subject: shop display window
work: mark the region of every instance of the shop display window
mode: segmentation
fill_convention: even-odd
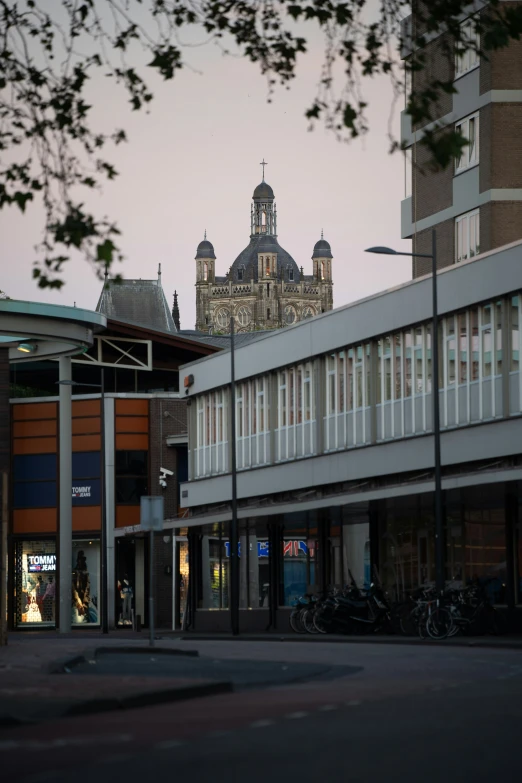
[[[16,568],[15,605],[17,626],[36,625],[54,626],[56,611],[56,582],[57,578],[56,563],[56,541],[18,541],[15,548]]]
[[[83,625],[87,624],[94,625],[99,624],[100,620],[99,600],[100,592],[100,542],[87,539],[85,540],[74,540],[72,548],[72,625]]]

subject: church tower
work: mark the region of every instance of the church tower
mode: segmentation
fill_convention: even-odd
[[[196,255],[196,330],[224,335],[229,332],[231,317],[238,332],[248,332],[285,327],[331,309],[333,305],[332,250],[322,234],[314,249],[312,274],[305,274],[303,267],[299,267],[294,259],[279,243],[277,233],[277,213],[273,188],[265,181],[264,170],[267,163],[262,159],[263,176],[261,182],[253,191],[250,215],[250,236],[248,245],[243,249],[223,276],[216,275],[215,263],[216,258],[213,246],[206,238],[198,245]]]
[[[207,234],[205,229],[204,240],[199,243],[195,257],[196,265],[196,329],[202,331],[208,331],[211,323],[210,319],[209,302],[211,287],[215,282],[215,262],[216,258],[213,246],[211,242],[207,240]]]

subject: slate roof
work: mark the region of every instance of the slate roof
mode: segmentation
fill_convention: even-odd
[[[293,279],[291,282],[300,282],[300,272],[295,260],[291,257],[289,253],[280,246],[275,236],[260,235],[260,236],[251,237],[249,245],[241,252],[232,265],[230,277],[234,283],[239,281],[238,273],[239,267],[244,267],[243,281],[258,280],[258,252],[264,252],[264,246],[271,245],[267,252],[277,252],[277,275],[279,280],[283,279],[288,282],[290,280],[289,275],[289,268],[293,269]]]
[[[113,319],[131,322],[137,325],[159,331],[171,333],[178,333],[161,284],[161,280],[139,280],[124,280],[119,283],[109,280],[105,282],[96,310]]]
[[[226,334],[215,335],[211,335],[193,330],[181,330],[179,335],[195,341],[198,341],[219,347],[225,350],[230,350],[230,335]],[[264,336],[278,330],[260,330],[253,332],[241,332],[234,335],[236,348],[254,342]]]

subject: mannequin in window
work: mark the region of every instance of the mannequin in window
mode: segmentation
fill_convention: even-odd
[[[80,550],[77,555],[77,559],[75,567],[72,573],[72,623],[86,623],[91,622],[89,613],[90,591],[90,576],[87,567],[87,562],[83,550]]]
[[[132,625],[132,607],[133,589],[131,583],[127,574],[125,574],[122,582],[119,582],[118,586],[120,591],[120,596],[122,600],[122,621],[124,625]]]

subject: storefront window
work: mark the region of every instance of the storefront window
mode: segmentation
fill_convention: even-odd
[[[229,609],[229,587],[230,557],[228,533],[228,527],[223,524],[208,525],[203,528],[200,540],[201,554],[201,560],[199,608],[206,609]]]
[[[100,623],[99,612],[100,578],[100,542],[89,540],[74,540],[72,550],[72,625],[96,624]]]
[[[319,546],[319,534],[315,511],[285,515],[283,525],[283,539],[281,544],[282,576],[282,587],[280,598],[283,606],[292,606],[300,596],[312,592],[317,592],[320,586],[319,570],[316,566]]]
[[[56,614],[56,541],[27,541],[17,542],[15,550],[16,562],[16,585],[15,590],[16,625],[54,626]]]
[[[343,565],[342,580],[344,584],[350,584],[352,577],[360,588],[369,587],[371,580],[369,534],[368,502],[347,505],[342,507],[342,551]]]

